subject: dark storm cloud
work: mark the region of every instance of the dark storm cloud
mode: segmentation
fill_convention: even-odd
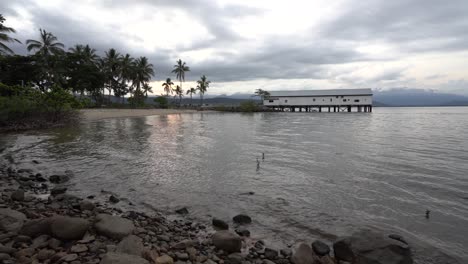
[[[468,0],[452,0],[448,1],[432,0],[396,0],[392,1],[384,0],[353,1],[353,5],[344,6],[341,14],[324,27],[324,34],[338,40],[357,41],[380,41],[397,45],[405,50],[411,52],[450,51],[467,50],[468,37],[466,33],[468,26],[468,20],[466,15],[468,11]]]
[[[400,52],[412,54],[468,50],[468,35],[465,31],[468,27],[468,1],[464,0],[441,1],[437,0],[380,0],[350,1],[336,10],[337,14],[316,29],[311,29],[315,34],[299,36],[278,37],[265,39],[260,46],[249,46],[247,40],[235,30],[236,20],[246,16],[261,16],[265,10],[237,5],[220,6],[215,1],[185,0],[161,0],[157,1],[145,0],[110,0],[97,2],[94,8],[103,9],[125,10],[135,6],[140,6],[146,10],[146,16],[155,16],[176,11],[185,13],[192,20],[204,26],[214,39],[191,42],[165,50],[159,49],[151,53],[126,44],[125,40],[131,39],[138,44],[143,38],[130,32],[123,33],[117,28],[106,28],[102,25],[94,25],[90,22],[65,11],[61,12],[45,10],[30,0],[0,1],[0,12],[9,16],[19,16],[15,8],[19,6],[30,11],[35,29],[34,35],[29,35],[19,32],[16,37],[23,41],[37,37],[37,29],[42,28],[52,32],[69,47],[75,44],[89,44],[101,53],[112,47],[120,52],[129,53],[133,56],[147,56],[156,67],[157,79],[163,79],[169,76],[173,65],[181,52],[207,49],[214,49],[214,56],[201,62],[187,62],[193,71],[187,76],[187,80],[193,80],[204,74],[214,81],[236,81],[262,79],[326,79],[330,77],[327,68],[331,65],[338,65],[355,62],[405,59],[384,54],[377,57],[358,51],[362,43],[380,43],[393,45]],[[402,79],[405,72],[399,69],[369,78],[373,80],[391,80]],[[13,49],[19,53],[26,53],[25,45],[13,44]]]

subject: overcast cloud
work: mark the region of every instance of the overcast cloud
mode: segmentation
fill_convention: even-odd
[[[10,1],[0,1],[0,11],[7,19],[7,25],[17,29],[16,37],[24,43],[28,39],[37,37],[39,27],[52,32],[68,47],[77,44],[89,44],[101,53],[110,48],[115,48],[121,53],[129,53],[133,56],[147,56],[157,69],[153,85],[160,93],[160,82],[171,75],[172,66],[179,57],[193,69],[186,77],[190,87],[201,74],[206,74],[213,83],[211,93],[253,92],[255,88],[274,89],[310,89],[366,87],[375,88],[405,87],[434,89],[468,95],[468,15],[468,0],[335,0],[277,1],[255,0],[244,1],[222,0],[217,1],[203,0],[105,0],[101,1],[31,0]],[[20,54],[27,54],[25,45],[14,44],[13,49]]]

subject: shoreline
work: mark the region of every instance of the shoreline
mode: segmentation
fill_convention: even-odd
[[[160,211],[155,210],[152,215],[136,210],[118,209],[117,204],[127,203],[132,206],[131,202],[104,191],[97,194],[81,198],[68,194],[65,185],[74,175],[70,170],[60,175],[42,175],[33,169],[16,168],[13,161],[0,160],[0,184],[1,188],[0,207],[0,259],[5,263],[86,263],[119,264],[123,263],[190,264],[200,263],[211,264],[306,264],[361,263],[352,261],[360,252],[353,248],[349,241],[354,239],[385,245],[384,249],[380,248],[376,249],[388,253],[397,246],[400,250],[395,256],[391,256],[395,261],[403,259],[412,261],[410,247],[401,236],[395,235],[384,237],[371,231],[339,239],[333,245],[333,254],[331,247],[325,243],[317,240],[312,243],[299,242],[282,249],[271,248],[261,240],[256,240],[248,229],[252,219],[246,215],[238,215],[233,218],[234,227],[219,219],[212,219],[212,223],[201,223],[192,221],[185,216],[191,214],[185,207],[175,211],[181,216],[174,220]]]
[[[94,121],[106,119],[111,118],[117,118],[138,117],[160,115],[177,114],[181,114],[203,112],[213,112],[211,111],[200,111],[192,109],[83,109],[79,110],[80,116],[82,121]]]

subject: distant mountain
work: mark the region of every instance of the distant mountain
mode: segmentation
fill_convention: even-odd
[[[440,93],[428,90],[416,89],[395,88],[393,89],[379,91],[374,90],[374,94],[373,99],[375,101],[376,106],[378,106],[376,103],[381,104],[388,106],[468,106],[468,97],[452,94]]]

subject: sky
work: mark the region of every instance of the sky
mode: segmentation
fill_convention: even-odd
[[[171,71],[174,64],[180,58],[190,66],[183,88],[195,87],[195,81],[204,73],[212,83],[207,94],[253,93],[254,89],[279,90],[349,88],[364,88],[383,89],[408,87],[468,95],[468,0],[462,0],[290,0],[286,1],[264,0],[83,0],[77,1],[61,0],[0,0],[0,11],[7,20],[5,24],[16,29],[17,33],[13,36],[25,43],[26,39],[38,39],[39,28],[52,32],[67,48],[77,44],[88,44],[102,54],[111,47],[122,53],[128,53],[135,57],[146,56],[155,67],[156,74],[151,81],[155,95],[162,93],[161,83],[168,77],[175,78]],[[13,44],[12,49],[19,54],[27,54],[25,45]]]

